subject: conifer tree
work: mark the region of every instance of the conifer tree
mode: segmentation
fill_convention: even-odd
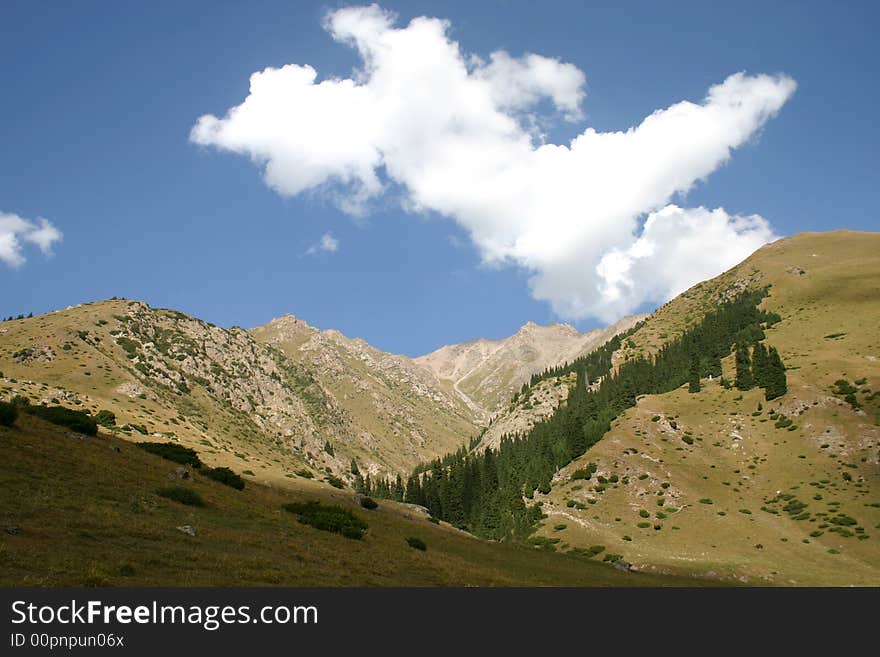
[[[786,394],[787,390],[787,378],[785,372],[785,368],[777,351],[774,347],[770,347],[767,359],[767,385],[765,395],[767,401],[777,398]]]
[[[768,383],[768,353],[766,348],[762,342],[759,342],[754,345],[752,360],[752,369],[754,377],[754,383],[758,386],[766,389]]]
[[[748,348],[745,344],[738,344],[736,350],[735,362],[736,368],[736,378],[735,382],[736,388],[742,391],[746,391],[752,389],[754,385],[751,369],[751,360]]]

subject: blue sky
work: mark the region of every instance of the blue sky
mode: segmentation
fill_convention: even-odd
[[[392,352],[418,355],[450,342],[509,335],[526,321],[557,322],[570,292],[566,284],[535,300],[528,283],[535,270],[522,264],[536,262],[554,282],[561,271],[530,252],[494,266],[483,263],[491,250],[469,233],[483,219],[454,216],[431,208],[417,214],[400,208],[410,183],[391,179],[359,218],[342,211],[334,201],[334,183],[295,194],[279,194],[263,181],[261,168],[219,141],[209,146],[194,144],[189,135],[201,115],[221,117],[248,97],[248,78],[255,71],[292,64],[313,66],[319,78],[348,78],[361,63],[355,49],[333,40],[322,25],[327,12],[345,5],[296,2],[78,3],[4,2],[0,14],[0,211],[33,221],[42,216],[64,234],[48,257],[34,244],[23,244],[24,263],[16,267],[0,261],[0,315],[47,311],[90,300],[123,296],[181,310],[223,326],[255,326],[288,311],[321,328],[335,328]],[[541,119],[546,141],[565,145],[589,126],[601,133],[637,126],[647,115],[685,100],[700,104],[708,89],[735,73],[788,75],[798,86],[781,108],[686,194],[674,194],[669,201],[687,208],[723,208],[732,215],[761,215],[777,235],[842,228],[878,230],[872,202],[878,180],[878,10],[875,2],[779,2],[769,3],[626,2],[584,3],[470,2],[466,3],[386,2],[381,7],[397,14],[396,30],[420,14],[449,20],[449,35],[465,52],[485,59],[501,48],[515,58],[531,52],[572,64],[586,76],[580,119],[566,122],[546,98],[528,110]],[[583,330],[603,323],[603,318],[584,314],[574,323]],[[336,251],[314,248],[327,233],[339,244]],[[643,310],[663,302],[632,297]]]

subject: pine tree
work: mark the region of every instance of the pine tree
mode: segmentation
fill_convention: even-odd
[[[736,350],[735,364],[736,366],[736,379],[735,384],[737,389],[744,391],[750,390],[754,387],[754,383],[751,370],[751,360],[748,348],[745,344],[738,344]]]
[[[767,389],[768,381],[768,353],[766,348],[762,342],[759,342],[754,345],[752,360],[752,369],[754,377],[754,381],[757,386]]]
[[[701,391],[700,378],[700,359],[698,354],[695,351],[691,356],[690,370],[689,391],[691,393],[697,393]]]
[[[787,393],[787,380],[784,365],[777,351],[774,347],[770,347],[767,362],[767,385],[765,395],[767,401],[783,396]]]

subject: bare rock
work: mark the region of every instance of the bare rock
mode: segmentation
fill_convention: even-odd
[[[185,525],[176,527],[177,530],[183,533],[194,537],[196,536],[196,532],[195,528],[190,525]]]

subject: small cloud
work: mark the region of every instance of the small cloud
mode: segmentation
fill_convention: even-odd
[[[16,214],[0,212],[0,260],[10,267],[16,268],[22,266],[26,261],[24,253],[24,244],[36,245],[45,256],[51,256],[53,244],[62,240],[62,233],[50,222],[43,218],[38,218],[34,221],[23,218]]]
[[[311,245],[306,252],[307,255],[314,255],[322,252],[327,253],[334,253],[338,251],[340,241],[328,232],[323,235],[318,243]]]

